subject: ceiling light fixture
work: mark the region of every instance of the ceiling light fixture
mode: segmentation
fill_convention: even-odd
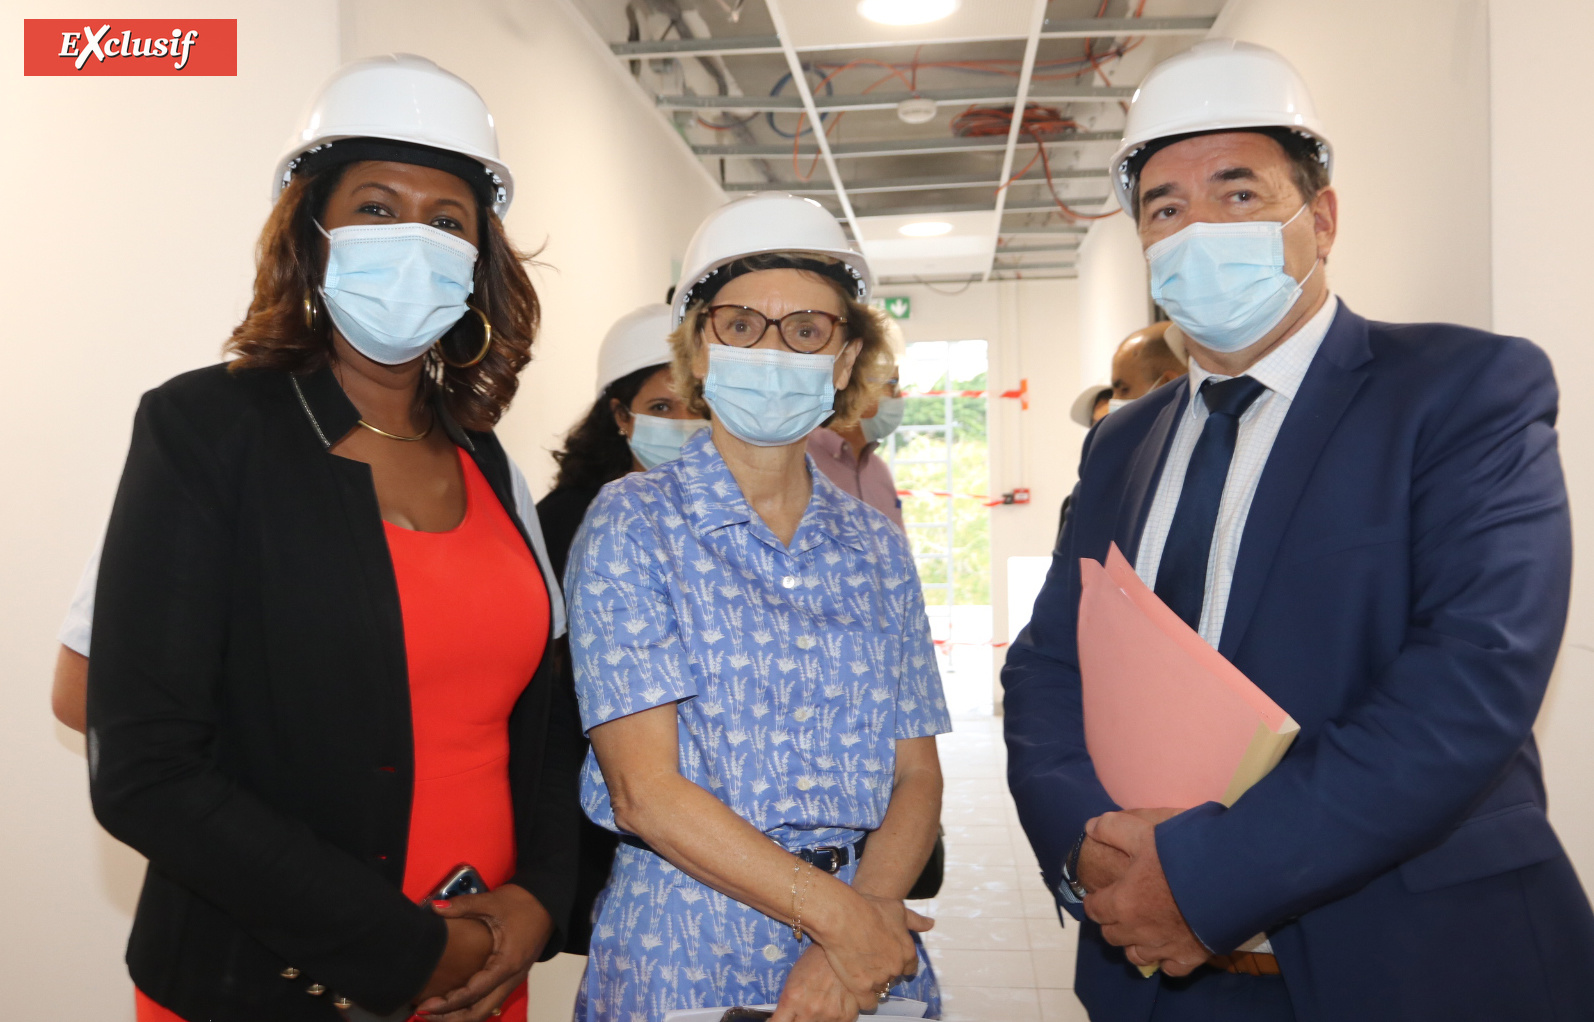
[[[933,120],[937,114],[937,104],[932,100],[923,97],[915,96],[901,101],[897,107],[897,117],[906,124],[917,125],[927,123]]]
[[[961,7],[961,0],[860,0],[857,8],[860,15],[869,20],[882,24],[897,26],[926,24],[948,17]]]
[[[919,221],[899,226],[899,233],[905,236],[921,238],[941,236],[950,233],[953,229],[953,225],[943,221]]]

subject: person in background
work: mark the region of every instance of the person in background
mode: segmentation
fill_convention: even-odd
[[[879,365],[858,370],[884,380],[883,391],[861,410],[861,419],[847,423],[833,416],[822,428],[814,430],[807,439],[807,451],[824,474],[841,489],[880,511],[906,534],[900,497],[889,465],[876,453],[880,446],[901,424],[905,409],[905,400],[901,393],[895,361],[888,352]]]
[[[853,365],[873,363],[887,348],[881,315],[865,305],[872,274],[832,215],[813,200],[768,193],[734,201],[709,215],[688,246],[672,338],[677,380],[693,409],[713,412],[712,428],[689,439],[678,459],[604,487],[573,546],[568,573],[576,686],[593,749],[583,772],[583,805],[591,819],[623,835],[610,882],[599,899],[591,952],[576,1011],[577,1022],[659,1022],[669,1010],[778,1003],[772,1022],[850,1022],[894,991],[938,1008],[937,987],[916,933],[931,924],[902,904],[934,844],[942,786],[934,735],[951,730],[919,584],[905,536],[882,514],[836,488],[806,454],[806,436],[832,413],[847,424],[877,390]]]
[[[1279,53],[1233,39],[1209,39],[1153,68],[1137,90],[1109,177],[1145,248],[1153,296],[1180,326],[1190,358],[1188,376],[1107,417],[1087,439],[1071,514],[1028,626],[1011,647],[1002,673],[1009,782],[1020,819],[1058,904],[1081,922],[1074,987],[1092,1018],[1114,1022],[1353,1020],[1357,1022],[1481,1022],[1594,1019],[1594,912],[1549,819],[1533,728],[1561,645],[1571,584],[1571,523],[1555,428],[1559,392],[1548,358],[1529,341],[1446,323],[1381,323],[1358,316],[1331,291],[1327,264],[1338,234],[1333,152],[1300,75]],[[1099,783],[1087,745],[1078,646],[1082,559],[1104,560],[1115,544],[1166,607],[1301,725],[1282,761],[1230,806],[1117,806]],[[1419,191],[1433,168],[1420,151],[1388,154],[1387,166]]]
[[[275,172],[276,200],[260,238],[254,297],[226,347],[231,361],[179,376],[143,396],[97,572],[86,708],[90,792],[98,821],[149,860],[127,953],[140,1022],[322,1020],[354,1007],[382,1015],[419,1009],[460,1022],[524,1018],[526,970],[559,950],[576,876],[580,736],[573,696],[558,686],[548,646],[561,624],[559,591],[517,509],[512,471],[493,430],[516,390],[540,322],[538,298],[501,221],[514,188],[485,105],[469,84],[420,57],[398,54],[346,64],[324,86]],[[435,904],[420,903],[462,861],[475,866],[491,890]]]
[[[1130,334],[1118,347],[1111,362],[1112,392],[1107,408],[1109,413],[1120,409],[1129,403],[1166,384],[1183,378],[1186,371],[1186,359],[1176,355],[1165,337],[1172,325],[1171,321],[1160,321]]]
[[[1123,340],[1115,351],[1111,363],[1112,383],[1090,385],[1083,389],[1070,407],[1070,420],[1088,429],[1111,412],[1165,384],[1181,378],[1186,371],[1187,359],[1183,344],[1183,335],[1173,323],[1165,319],[1135,331]]]
[[[646,470],[678,456],[684,440],[710,424],[689,411],[672,384],[668,338],[673,326],[670,306],[661,303],[643,306],[618,320],[607,333],[598,352],[597,400],[567,436],[564,448],[553,455],[560,468],[553,489],[536,506],[556,578],[564,575],[569,548],[589,507],[602,486],[629,473]],[[580,840],[580,866],[565,951],[585,955],[590,942],[593,905],[608,880],[617,842],[615,834],[582,817]],[[562,684],[575,692],[567,639],[560,638],[558,650]]]
[[[1072,402],[1069,415],[1070,419],[1087,430],[1110,412],[1109,403],[1113,396],[1113,388],[1111,384],[1097,383],[1086,386]]]
[[[672,383],[668,337],[673,328],[670,306],[661,302],[640,307],[617,320],[605,336],[599,349],[597,399],[567,436],[563,448],[553,454],[559,469],[552,490],[536,504],[556,576],[563,578],[568,550],[593,499],[604,485],[631,472],[644,471],[678,456],[683,443],[710,423],[689,410]]]
[[[1112,382],[1109,386],[1095,385],[1088,388],[1077,398],[1071,411],[1071,419],[1088,429],[1104,417],[1163,385],[1183,378],[1187,363],[1182,334],[1171,321],[1160,321],[1132,333],[1121,342],[1112,359]],[[1073,498],[1071,494],[1063,500],[1060,510],[1058,534],[1060,539]],[[1087,399],[1090,407],[1088,420],[1085,415]]]

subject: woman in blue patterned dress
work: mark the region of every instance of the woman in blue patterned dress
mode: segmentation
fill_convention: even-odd
[[[833,411],[844,419],[868,402],[870,385],[854,365],[875,363],[888,349],[878,315],[863,305],[870,274],[829,213],[808,200],[766,194],[734,202],[708,218],[689,248],[673,339],[678,380],[695,408],[712,412],[712,428],[688,440],[679,459],[607,485],[594,503],[572,550],[568,575],[575,682],[593,747],[583,774],[583,804],[592,820],[623,835],[613,873],[599,900],[589,962],[576,1010],[577,1022],[657,1022],[674,1009],[778,1003],[774,1022],[850,1022],[892,993],[940,1007],[933,974],[915,933],[932,925],[902,904],[936,840],[942,784],[934,737],[950,728],[917,576],[905,538],[882,514],[833,486],[806,455],[804,437]]]

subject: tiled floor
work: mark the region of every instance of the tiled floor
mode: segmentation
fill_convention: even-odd
[[[940,980],[947,1022],[1087,1022],[1087,1015],[1072,992],[1076,928],[1060,928],[1052,899],[1039,878],[1036,862],[1019,824],[1005,781],[1005,755],[999,718],[957,719],[954,732],[939,739],[940,758],[946,781],[943,814],[948,861],[941,895],[914,906],[937,920],[936,928],[924,936]]]

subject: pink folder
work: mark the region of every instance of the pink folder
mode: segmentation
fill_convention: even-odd
[[[1077,627],[1086,741],[1098,778],[1114,801],[1123,808],[1188,808],[1211,800],[1230,805],[1279,762],[1299,728],[1289,715],[1189,627],[1142,582],[1115,544],[1104,565],[1087,558],[1081,561],[1083,588]]]

